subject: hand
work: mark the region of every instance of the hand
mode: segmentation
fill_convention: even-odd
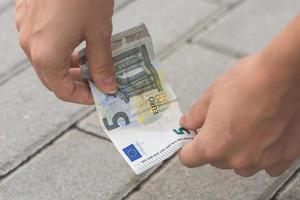
[[[300,80],[290,80],[282,78],[281,74],[276,74],[275,70],[269,71],[269,63],[264,62],[264,55],[260,53],[243,59],[228,72],[219,79],[213,83],[207,91],[192,107],[181,119],[181,125],[187,129],[194,130],[201,128],[193,141],[186,145],[179,153],[180,158],[183,164],[189,167],[196,167],[206,164],[210,164],[218,168],[225,169],[233,169],[238,174],[242,176],[250,176],[255,174],[259,171],[265,169],[268,174],[272,176],[277,176],[284,172],[300,153]]]
[[[20,44],[31,62],[41,82],[59,98],[66,101],[84,104],[90,104],[94,102],[88,86],[85,81],[81,79],[80,70],[78,64],[78,55],[72,51],[84,40],[87,42],[87,55],[91,76],[98,88],[107,93],[114,93],[117,89],[111,52],[111,43],[113,4],[113,0],[42,0],[16,0],[16,23],[19,34]]]

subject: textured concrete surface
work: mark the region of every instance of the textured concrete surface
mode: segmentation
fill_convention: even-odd
[[[95,199],[109,199],[113,200],[118,199],[125,195],[146,177],[148,173],[137,176],[130,169],[110,142],[85,134],[75,130],[69,132],[45,151],[38,155],[27,165],[20,168],[17,172],[13,174],[0,185],[0,200],[16,200],[20,199],[25,200],[51,200],[55,199],[60,200],[80,199],[84,200]]]
[[[1,84],[1,79],[3,79],[7,72],[8,73],[10,74],[18,70],[19,67],[23,67],[23,65],[20,65],[20,61],[25,60],[25,55],[20,47],[19,48],[18,36],[15,24],[15,8],[11,6],[9,6],[8,10],[7,10],[2,14],[0,14],[0,42],[1,46],[0,51],[0,58],[1,62],[0,67],[0,82]]]
[[[15,77],[0,87],[0,108],[1,112],[0,119],[0,153],[0,176],[2,175],[25,159],[43,145],[58,135],[63,130],[67,128],[91,108],[89,107],[67,103],[59,100],[41,85],[32,69],[31,68]]]
[[[290,21],[299,13],[300,7],[300,0],[287,1],[281,0],[248,0],[223,19],[212,28],[212,29],[197,37],[196,40],[211,44],[217,48],[233,49],[234,51],[246,54],[251,53],[263,47]]]
[[[259,195],[267,186],[271,184],[274,179],[269,177],[265,173],[260,173],[253,177],[249,178],[242,178],[236,175],[232,171],[218,170],[209,166],[193,169],[189,169],[181,165],[180,161],[177,158],[159,173],[145,184],[144,184],[140,190],[131,196],[130,200],[140,200],[138,199],[148,200],[173,199],[180,200],[184,199],[193,200],[253,200],[257,199]]]
[[[145,23],[147,26],[152,37],[155,51],[159,52],[176,42],[185,34],[187,34],[191,30],[199,23],[204,20],[217,9],[217,5],[215,4],[197,0],[190,0],[187,4],[181,0],[172,0],[171,4],[169,0],[139,0],[132,3],[114,15],[113,20],[115,33],[126,29],[141,23]]]
[[[283,192],[280,192],[276,198],[276,200],[300,200],[300,172],[298,172],[295,176],[282,191]]]

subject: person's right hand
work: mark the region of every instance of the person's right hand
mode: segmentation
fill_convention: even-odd
[[[60,99],[71,102],[85,104],[91,104],[93,101],[88,85],[82,80],[78,66],[78,55],[72,51],[83,41],[87,42],[87,55],[91,76],[99,89],[106,93],[113,93],[117,90],[116,81],[114,75],[115,70],[112,62],[111,43],[113,4],[113,0],[42,0],[16,0],[16,25],[19,32],[19,36],[20,44],[33,66],[42,83]]]

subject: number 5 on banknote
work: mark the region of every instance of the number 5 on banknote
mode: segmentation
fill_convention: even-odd
[[[120,119],[124,119],[126,124],[126,125],[130,124],[130,122],[129,118],[125,112],[119,112],[115,114],[112,119],[112,124],[111,126],[108,122],[108,119],[107,118],[103,118],[103,122],[105,126],[109,131],[119,127],[121,126],[118,124],[118,120]]]

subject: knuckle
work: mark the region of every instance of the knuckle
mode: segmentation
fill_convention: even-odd
[[[229,163],[231,167],[232,168],[236,170],[244,170],[250,168],[252,165],[251,161],[250,163],[249,160],[247,158],[243,157],[233,157],[235,158],[231,158],[229,162]]]
[[[24,33],[20,33],[19,38],[19,43],[20,45],[24,50],[27,49],[29,43],[29,39]],[[16,26],[19,27],[18,22],[16,22]]]
[[[54,91],[55,96],[60,99],[64,101],[67,101],[68,99],[68,95],[66,93],[58,91]]]
[[[48,57],[49,54],[44,50],[38,49],[40,50],[35,49],[30,52],[31,53],[31,57],[32,63],[35,67],[42,67],[46,64],[47,64],[49,60]]]

